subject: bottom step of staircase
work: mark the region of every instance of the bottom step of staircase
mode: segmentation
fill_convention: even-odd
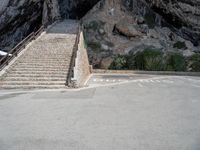
[[[60,86],[62,85],[36,85],[38,86],[30,85],[2,85],[1,87],[0,85],[0,89],[65,89],[70,88],[64,85]]]

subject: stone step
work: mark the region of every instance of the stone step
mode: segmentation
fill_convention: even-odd
[[[68,66],[70,63],[68,62],[63,63],[55,62],[52,63],[52,62],[47,63],[43,62],[44,63],[40,62],[16,62],[16,63],[11,66],[15,66],[26,67],[28,68],[34,66],[35,67],[39,66],[37,67],[45,67],[43,68],[48,67],[60,67],[60,68]]]
[[[22,61],[22,60],[25,61],[32,61],[30,60],[37,61],[43,60],[46,61],[65,61],[70,60],[70,57],[66,56],[62,57],[50,57],[52,58],[48,57],[44,57],[40,56],[42,57],[25,57],[27,58],[23,57],[19,59]]]
[[[22,54],[21,58],[31,58],[29,57],[36,58],[63,58],[70,57],[71,53],[67,53],[57,54],[52,53],[48,54],[44,54],[40,53],[39,54],[35,53],[31,54],[28,53],[23,55]]]
[[[69,62],[70,60],[71,59],[61,60],[50,60],[52,59],[47,60],[43,59],[45,60],[41,59],[37,60],[29,59],[31,60],[26,59],[28,60],[22,60],[24,59],[17,61],[17,63],[48,63],[46,64],[51,63],[59,63],[63,64]]]
[[[44,71],[46,70],[42,71],[14,71],[11,70],[7,71],[7,74],[23,74],[30,75],[28,74],[42,75],[43,73],[43,75],[47,74],[56,75],[67,75],[67,72],[65,71]]]
[[[49,81],[47,82],[56,81],[61,81],[65,83],[67,78],[65,77],[60,78],[54,77],[49,78],[51,77],[41,77],[37,78],[33,77],[27,77],[29,78],[25,77],[6,77],[2,80],[7,81],[39,81],[37,82],[41,81],[39,82],[44,81]]]
[[[67,55],[66,56],[71,54],[72,50],[71,49],[67,50],[66,49],[64,50],[54,50],[56,51],[48,50],[45,51],[41,50],[36,50],[26,51],[24,54],[28,56],[31,56],[29,55],[34,56],[52,56],[50,57],[57,56],[61,56],[65,55],[63,56]],[[73,47],[72,48],[73,50]]]
[[[1,78],[5,79],[3,78],[8,77],[17,77],[15,78],[19,77],[32,78],[67,78],[67,74],[4,74]]]
[[[33,85],[31,86],[44,85],[42,86],[47,85],[60,85],[65,86],[65,82],[63,81],[1,81],[1,85],[23,85],[21,86],[26,85]]]
[[[64,88],[68,88],[68,87],[64,85],[65,86],[61,85],[36,85],[38,86],[30,85],[0,85],[0,89],[57,89]]]
[[[24,53],[23,57],[24,56],[26,55],[27,56],[48,56],[46,57],[51,56],[51,57],[56,56],[64,56],[62,55],[66,56],[71,55],[71,51],[72,53],[71,49],[70,51],[68,50],[67,52],[57,51],[53,51],[41,52],[41,50],[39,51],[40,50],[36,51],[33,51]]]
[[[60,62],[54,63],[40,63],[34,62],[36,63],[29,62],[25,63],[23,62],[19,63],[20,62],[13,64],[12,67],[16,66],[27,67],[27,68],[32,66],[36,66],[51,67],[68,67],[69,63],[65,62],[67,63],[58,63]]]
[[[21,57],[21,58],[26,59],[31,59],[29,58],[38,59],[45,59],[43,58],[50,59],[61,59],[59,60],[64,59],[68,57],[69,59],[71,57],[71,53],[68,54],[67,52],[67,54],[63,53],[62,55],[48,54],[50,55],[42,54],[39,53],[39,55],[35,55],[38,53],[36,51],[36,54],[26,54],[22,56]]]
[[[31,66],[33,67],[26,67],[28,68],[17,66],[12,68],[11,67],[10,71],[63,71],[67,72],[68,70],[68,68],[66,67],[61,68],[57,67],[41,67],[39,66],[35,67]]]
[[[59,48],[53,45],[52,45],[49,47],[47,46],[44,48],[39,49],[35,48],[28,49],[26,52],[27,54],[29,54],[27,53],[34,54],[34,52],[38,52],[37,54],[47,53],[48,55],[48,53],[53,54],[57,54],[59,55],[66,54],[72,51],[73,46],[66,45],[63,47],[61,47]]]
[[[40,48],[36,49],[38,48],[30,48],[25,52],[27,53],[34,54],[34,52],[38,52],[35,54],[41,54],[45,53],[49,54],[47,53],[53,54],[51,53],[58,54],[66,54],[72,51],[72,49],[74,45],[72,46],[66,45],[63,47],[57,48],[59,47],[54,45],[48,46],[47,45],[43,48],[44,47]]]

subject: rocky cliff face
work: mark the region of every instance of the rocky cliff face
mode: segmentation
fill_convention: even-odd
[[[189,40],[193,42],[195,46],[196,45],[199,45],[200,37],[200,1],[198,0],[144,0],[146,1],[140,0],[141,1],[136,0],[132,0],[128,1],[129,0],[124,0],[124,3],[128,9],[133,11],[135,12],[139,12],[144,16],[149,14],[146,13],[149,13],[148,7],[150,7],[152,11],[153,11],[163,17],[166,21],[168,23],[174,27],[177,31],[178,34],[184,38]],[[139,8],[142,10],[137,10],[135,9]]]
[[[7,50],[9,50],[11,46],[12,47],[18,42],[22,40],[24,36],[25,36],[37,28],[41,24],[43,3],[39,0],[34,0],[36,1],[30,0],[25,0],[21,1],[17,0],[5,0],[3,1],[4,5],[1,6],[0,15],[0,49]]]
[[[60,14],[59,13],[59,7],[57,1],[51,0],[44,0],[46,1],[40,0],[3,0],[3,5],[1,5],[0,10],[0,50],[8,51],[9,50],[13,47],[25,37],[32,32],[38,29],[42,24],[46,24],[50,23],[59,18]]]
[[[98,0],[43,0],[3,0],[1,1],[0,10],[0,50],[7,51],[11,49],[13,47],[25,37],[29,34],[35,30],[37,30],[42,24],[46,25],[51,23],[58,19],[63,18],[80,18],[89,10],[95,5]]]
[[[143,39],[150,40],[145,43],[153,43],[153,45],[166,50],[172,47],[165,45],[170,45],[168,41],[174,40],[171,45],[178,40],[185,41],[192,50],[194,45],[197,47],[200,43],[200,0],[130,0],[2,0],[0,8],[0,50],[8,50],[31,32],[37,29],[42,24],[47,24],[61,17],[64,18],[80,18],[99,1],[100,1],[92,12],[86,19],[87,24],[92,20],[99,22],[102,29],[94,34],[91,38],[93,38],[93,42],[99,38],[105,38],[100,40],[101,44],[101,48],[106,49],[103,53],[105,55],[111,55],[115,53],[124,53],[120,50],[122,49],[126,52],[133,48],[134,43],[144,43]],[[128,21],[128,26],[122,23]],[[99,33],[103,35],[98,37]],[[111,35],[115,33],[115,37]],[[190,40],[193,44],[189,43]],[[163,38],[163,41],[159,40]],[[99,47],[98,43],[96,46]]]
[[[190,56],[196,52],[200,51],[199,43],[200,44],[200,20],[199,16],[200,8],[199,0],[186,1],[186,0],[146,0],[103,0],[84,18],[85,30],[85,36],[88,43],[88,48],[90,60],[91,63],[98,68],[108,68],[108,67],[114,56],[137,52],[148,48],[160,50],[164,52],[168,52],[170,51],[182,53],[186,57]]]

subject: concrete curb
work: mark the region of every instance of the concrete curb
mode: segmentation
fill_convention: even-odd
[[[93,68],[92,73],[97,74],[141,74],[156,75],[166,75],[181,76],[200,76],[200,72],[181,72],[165,71],[145,71],[129,70],[110,70],[98,69],[94,69]]]

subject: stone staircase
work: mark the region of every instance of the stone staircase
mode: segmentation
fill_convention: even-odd
[[[67,76],[72,54],[73,48],[75,42],[78,26],[78,22],[71,20],[65,20],[54,25],[45,32],[37,39],[27,46],[21,53],[18,57],[5,71],[0,77],[0,88],[6,89],[21,88],[64,88],[66,82]]]

